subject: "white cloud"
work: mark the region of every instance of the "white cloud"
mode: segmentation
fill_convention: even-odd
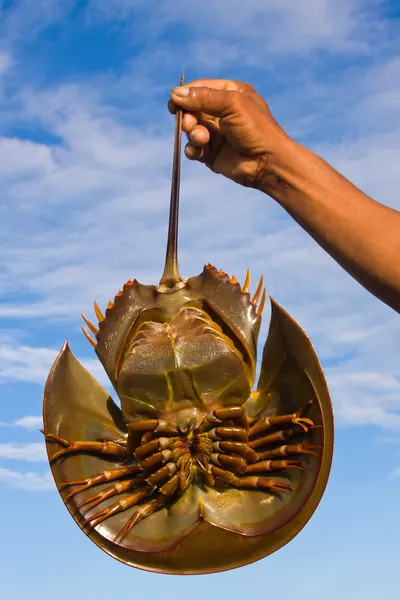
[[[400,444],[400,435],[396,434],[398,435],[384,436],[383,436],[378,439],[379,443],[384,444]]]
[[[51,367],[60,350],[48,348],[29,346],[7,337],[3,342],[0,335],[0,383],[15,381],[34,383],[44,385]],[[99,361],[95,357],[94,359],[80,358],[82,365],[103,385],[108,389],[110,387],[110,383]],[[31,417],[27,416],[15,421],[15,425],[27,428],[35,428],[39,421],[40,426],[40,417]]]
[[[391,478],[395,478],[400,477],[400,467],[398,467],[393,470],[391,474]]]
[[[0,52],[0,74],[4,73],[7,70],[11,63],[11,56],[9,52]]]
[[[189,41],[185,47],[192,61],[199,60],[203,66],[227,66],[222,62],[218,51],[214,53],[214,65],[210,60],[210,48],[221,48],[223,56],[230,61],[244,60],[248,63],[262,63],[271,52],[296,52],[319,48],[347,51],[352,50],[363,51],[368,48],[370,39],[375,39],[376,33],[383,34],[383,22],[379,20],[380,6],[378,2],[355,0],[308,0],[304,3],[293,0],[250,0],[245,3],[236,3],[234,11],[229,0],[205,0],[201,3],[191,4],[184,0],[161,0],[146,2],[142,0],[118,0],[111,5],[105,0],[91,0],[88,10],[93,17],[125,21],[131,18],[133,24],[139,14],[148,11],[152,17],[141,34],[155,40],[167,31],[169,26],[178,24],[188,28],[195,40],[193,44]],[[229,40],[230,53],[228,57],[225,40]]]
[[[24,345],[20,345],[16,342],[12,343],[2,343],[0,340],[0,381],[13,381],[17,380],[21,381],[37,383],[43,383],[47,377],[49,370],[57,355],[57,351],[46,348],[35,348]]]
[[[396,191],[400,179],[397,167],[400,156],[400,125],[398,121],[392,121],[392,132],[375,133],[361,137],[351,142],[347,141],[331,146],[327,145],[321,150],[327,160],[333,164],[341,172],[349,177],[372,196],[384,203],[398,209],[400,208],[400,198]],[[368,113],[373,115],[378,110]]]
[[[12,470],[0,467],[0,483],[12,489],[27,491],[46,491],[51,490],[52,492],[55,488],[54,482],[51,473],[48,471],[43,473],[14,471]]]
[[[47,456],[44,441],[43,443],[17,444],[10,443],[4,444],[0,444],[0,458],[30,461],[34,462],[47,460]]]
[[[0,138],[0,176],[4,178],[16,175],[20,178],[31,173],[40,174],[43,172],[51,172],[55,166],[52,157],[51,149],[43,144],[37,144],[27,140],[23,140],[16,138],[3,138]]]
[[[0,33],[1,45],[8,47],[19,42],[33,39],[36,36],[45,28],[64,17],[74,6],[76,0],[17,0],[5,9],[2,9],[0,25]]]
[[[29,430],[32,429],[36,430],[37,429],[41,428],[43,425],[43,420],[41,416],[25,416],[15,421],[15,425],[19,427],[22,427]]]
[[[0,422],[0,427],[21,427],[27,430],[36,430],[40,429],[43,425],[43,420],[41,416],[25,416],[13,422]]]

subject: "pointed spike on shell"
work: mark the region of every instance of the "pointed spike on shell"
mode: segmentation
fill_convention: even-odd
[[[96,301],[94,301],[94,308],[96,316],[99,322],[105,321],[104,320],[104,316],[101,311]]]
[[[107,306],[108,309],[112,309],[114,306],[114,304],[110,299]]]
[[[99,329],[94,326],[87,318],[83,313],[81,315],[84,321],[91,332],[96,335],[99,333]]]
[[[81,328],[81,329],[86,338],[93,347],[96,347],[97,343],[96,345],[95,339],[94,341],[89,334],[82,325]]]
[[[262,290],[263,282],[263,276],[261,276],[259,283],[252,299],[251,298],[251,302],[254,304],[257,304],[259,298]]]
[[[116,297],[119,297],[123,295],[123,290],[119,290],[117,294],[116,293]]]
[[[262,313],[264,308],[266,297],[266,289],[264,288],[260,303],[260,304],[257,311],[257,315],[260,316]]]
[[[249,289],[250,285],[251,278],[250,269],[247,269],[246,276],[242,289],[243,294],[244,293],[247,293]]]
[[[232,284],[237,284],[238,282],[237,278],[233,275],[230,279],[229,282]]]

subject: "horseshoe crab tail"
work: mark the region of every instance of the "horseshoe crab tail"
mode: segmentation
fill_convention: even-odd
[[[182,121],[182,110],[177,110],[176,114],[175,131],[173,165],[171,191],[169,223],[165,264],[164,272],[160,281],[160,287],[173,288],[183,282],[183,278],[179,275],[177,253],[178,231],[179,203],[180,179],[181,153]],[[180,81],[181,87],[184,82],[184,74],[182,73]]]

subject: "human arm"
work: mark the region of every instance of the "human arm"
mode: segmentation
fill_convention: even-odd
[[[173,113],[177,105],[186,111],[183,124],[189,140],[186,152],[187,157],[204,162],[210,169],[246,186],[257,188],[273,198],[348,272],[375,296],[400,313],[400,213],[373,200],[320,158],[290,138],[273,118],[265,101],[247,84],[225,80],[200,80],[187,84],[190,93],[185,99],[172,92],[170,109]]]

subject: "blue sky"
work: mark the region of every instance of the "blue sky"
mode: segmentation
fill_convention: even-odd
[[[357,285],[268,198],[211,174],[200,164],[183,163],[180,241],[180,271],[187,276],[197,274],[208,261],[241,279],[250,266],[255,281],[263,272],[269,293],[306,327],[322,362],[331,392],[337,425],[336,448],[331,480],[320,506],[310,523],[289,545],[265,560],[233,572],[194,578],[155,575],[124,567],[105,555],[81,533],[64,508],[51,480],[40,433],[42,392],[47,373],[66,336],[73,351],[103,385],[106,377],[79,329],[81,311],[91,317],[94,298],[103,306],[130,276],[148,284],[159,281],[163,265],[172,154],[173,121],[166,109],[169,91],[185,69],[187,78],[218,77],[249,80],[268,101],[273,113],[290,135],[320,154],[377,200],[400,209],[400,58],[398,2],[367,0],[250,0],[240,4],[226,0],[204,0],[196,4],[180,0],[2,0],[0,12],[0,521],[3,546],[1,592],[7,598],[103,599],[125,595],[199,599],[211,594],[237,600],[251,594],[278,598],[362,600],[398,596],[398,501],[400,490],[400,318]],[[269,321],[266,313],[260,339],[262,344]]]

